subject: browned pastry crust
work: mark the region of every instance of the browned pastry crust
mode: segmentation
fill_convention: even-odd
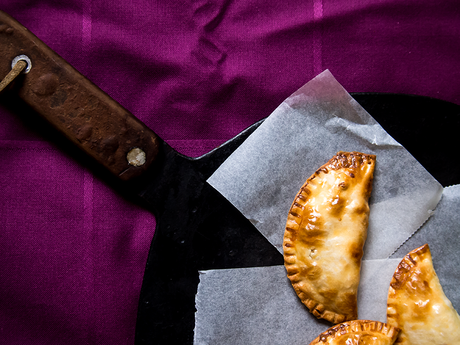
[[[287,275],[300,299],[317,318],[322,318],[334,323],[357,319],[357,291],[359,283],[361,260],[367,233],[369,210],[368,200],[371,193],[375,160],[375,156],[356,152],[338,152],[334,157],[316,171],[303,185],[295,198],[288,215],[283,243],[284,259]]]
[[[362,320],[352,320],[334,326],[322,333],[309,344],[311,345],[390,345],[394,343],[398,335],[399,329],[378,321]]]
[[[420,345],[428,344],[433,345],[460,344],[460,320],[459,316],[444,293],[433,266],[431,252],[427,243],[407,254],[397,267],[390,284],[388,297],[387,316],[387,322],[391,325],[402,329],[396,342],[399,345],[415,344]]]

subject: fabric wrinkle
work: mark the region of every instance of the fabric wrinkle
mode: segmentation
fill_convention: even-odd
[[[322,62],[322,28],[321,21],[323,17],[323,5],[322,0],[314,0],[313,9],[313,14],[314,20],[317,24],[313,32],[314,37],[313,38],[313,66],[314,74],[317,75],[323,71]]]

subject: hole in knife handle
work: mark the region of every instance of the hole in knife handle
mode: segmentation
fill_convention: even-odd
[[[30,59],[25,55],[21,55],[14,58],[11,65],[11,70],[0,82],[0,92],[1,92],[17,77],[22,73],[27,73],[30,71],[31,65]]]
[[[27,55],[18,55],[20,56],[16,56],[12,61],[12,62],[11,66],[13,70],[17,63],[22,61],[26,63],[26,68],[21,72],[25,74],[29,73],[32,67],[32,63],[30,59]]]

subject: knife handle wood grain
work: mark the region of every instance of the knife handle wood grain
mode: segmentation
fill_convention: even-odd
[[[79,147],[104,166],[112,173],[125,181],[134,179],[147,170],[157,156],[161,140],[156,134],[124,108],[80,73],[27,29],[9,15],[0,11],[0,79],[7,75],[11,68],[12,61],[16,56],[25,55],[30,59],[32,67],[29,73],[23,75],[14,82],[10,92],[17,91],[20,97],[24,101]]]

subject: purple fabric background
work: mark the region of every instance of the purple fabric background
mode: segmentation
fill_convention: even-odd
[[[269,115],[285,98],[324,69],[329,69],[349,92],[397,92],[435,97],[460,104],[460,8],[458,1],[344,0],[247,0],[137,1],[115,0],[23,1],[1,0],[0,9],[12,15],[91,80],[144,122],[178,151],[191,156],[200,156],[229,139],[254,122]],[[54,143],[24,124],[19,115],[0,105],[0,344],[133,344],[138,297],[147,254],[156,221],[151,214],[125,200]]]

